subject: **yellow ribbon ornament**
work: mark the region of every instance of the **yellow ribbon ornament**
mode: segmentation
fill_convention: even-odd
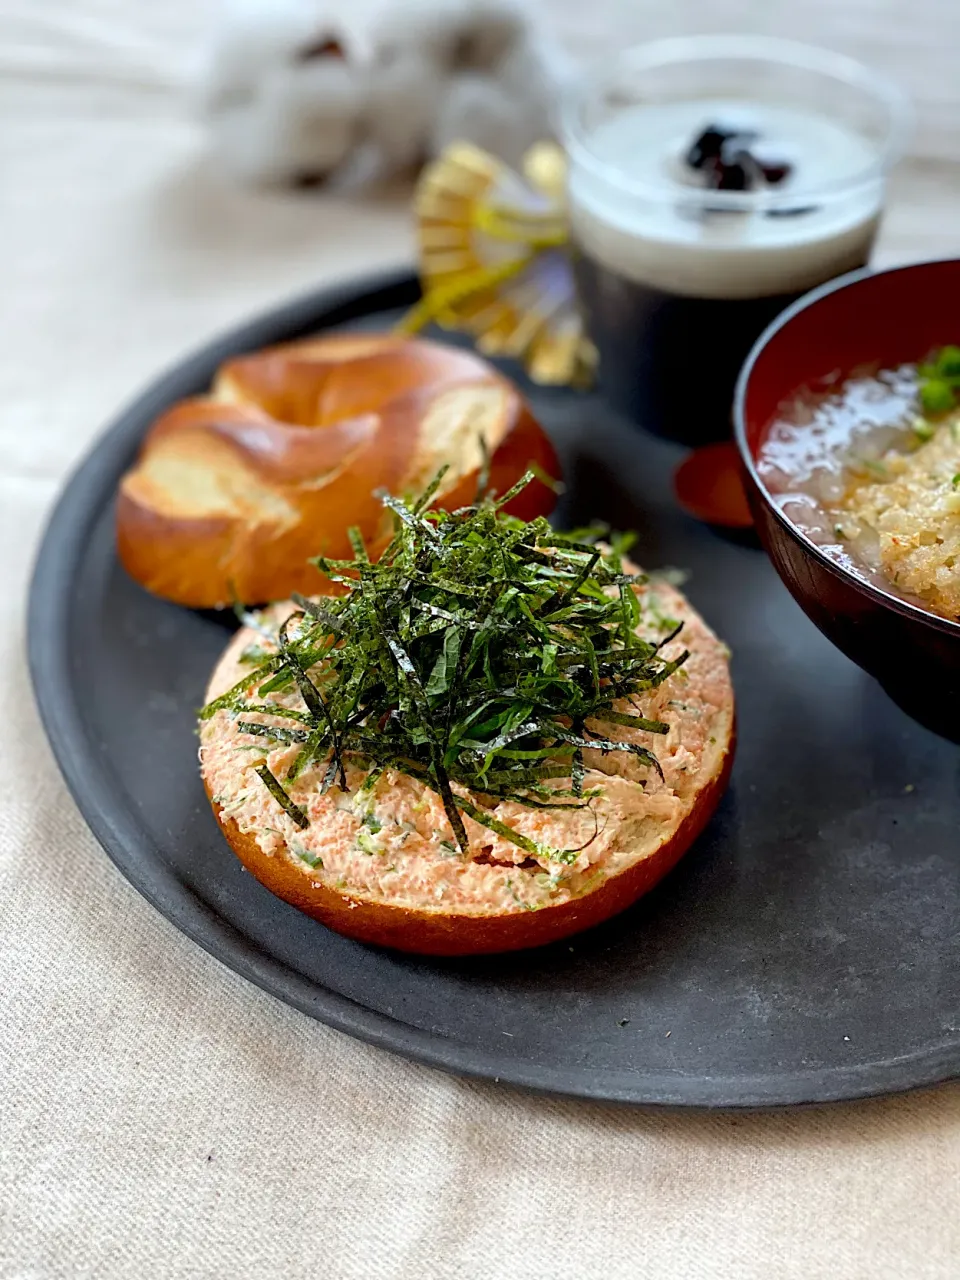
[[[422,171],[414,196],[423,297],[399,323],[399,331],[411,335],[431,323],[470,334],[483,355],[521,360],[532,380],[543,385],[588,386],[593,380],[597,354],[585,334],[576,302],[565,199],[566,158],[554,143],[539,143],[525,155],[521,175],[471,143],[455,143]]]

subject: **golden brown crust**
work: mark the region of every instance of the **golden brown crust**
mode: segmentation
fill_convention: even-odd
[[[470,832],[471,853],[463,859],[448,856],[443,839],[444,819],[435,796],[406,779],[386,775],[366,808],[318,793],[316,781],[304,778],[291,796],[311,816],[310,829],[298,832],[252,776],[252,747],[259,746],[229,713],[221,711],[201,726],[201,771],[205,787],[226,838],[245,866],[275,894],[348,937],[406,951],[448,955],[512,950],[536,946],[576,933],[618,913],[655,885],[677,862],[710,818],[726,786],[734,754],[734,698],[725,648],[679,591],[661,581],[638,588],[644,627],[662,628],[665,618],[682,619],[685,642],[672,640],[664,652],[675,657],[687,646],[691,656],[681,672],[640,696],[636,710],[670,725],[657,751],[663,772],[659,782],[625,754],[586,753],[587,786],[599,786],[600,834],[570,867],[517,857],[514,846],[499,847],[489,830]],[[257,636],[244,628],[230,641],[209,679],[207,701],[235,685],[244,668],[241,654]],[[578,820],[559,815],[545,830],[543,815],[525,832],[552,848],[575,846],[582,837]],[[364,846],[368,810],[377,818],[377,849]],[[278,603],[267,616],[277,623],[292,606]],[[273,766],[281,777],[287,748],[279,745]],[[619,733],[655,747],[641,732],[623,728]],[[355,790],[363,778],[362,770],[349,784]]]
[[[265,854],[253,833],[241,831],[233,819],[222,814],[220,805],[207,793],[224,835],[244,866],[271,892],[337,932],[363,942],[407,952],[447,956],[504,952],[540,946],[579,933],[623,911],[655,886],[673,868],[708,823],[727,786],[734,756],[735,733],[731,714],[729,739],[717,759],[717,767],[677,829],[650,855],[580,897],[536,910],[484,915],[456,913],[401,907],[351,896],[314,879],[283,856]]]
[[[121,480],[117,509],[118,552],[123,565],[147,590],[192,607],[215,607],[237,598],[251,604],[324,589],[323,580],[307,558],[320,554],[337,558],[351,554],[347,528],[358,526],[374,551],[384,537],[383,508],[375,492],[382,487],[397,494],[426,480],[442,460],[454,463],[465,456],[464,439],[480,433],[471,425],[475,416],[492,448],[491,483],[502,493],[532,464],[557,477],[560,471],[552,446],[513,385],[473,353],[392,335],[332,335],[262,351],[227,362],[220,370],[211,395],[186,400],[162,414],[146,436],[137,463]],[[471,465],[464,474],[454,469],[437,500],[450,509],[473,499],[479,467]],[[549,487],[535,481],[508,509],[526,520],[549,511],[555,501]]]

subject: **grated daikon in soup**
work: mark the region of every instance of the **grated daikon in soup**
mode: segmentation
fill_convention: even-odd
[[[869,581],[945,617],[960,619],[960,408],[934,418],[921,414],[917,366],[910,365],[891,370],[862,371],[844,382],[805,392],[784,407],[761,448],[757,461],[761,478],[785,515],[837,562]]]

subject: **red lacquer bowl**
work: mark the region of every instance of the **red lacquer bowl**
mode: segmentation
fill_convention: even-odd
[[[939,617],[868,583],[834,562],[778,509],[757,472],[756,455],[782,403],[803,387],[838,371],[842,376],[871,361],[891,366],[924,358],[934,348],[960,340],[960,258],[924,263],[880,272],[858,271],[816,289],[791,306],[767,328],[753,348],[739,377],[735,400],[735,436],[745,474],[747,494],[759,536],[784,584],[818,628],[859,666],[877,678],[904,710],[934,730],[960,742],[960,623]]]

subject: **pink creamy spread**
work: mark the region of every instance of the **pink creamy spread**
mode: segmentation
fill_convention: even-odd
[[[590,811],[537,810],[513,802],[485,803],[494,817],[546,847],[565,849],[586,845],[572,865],[535,857],[464,815],[471,852],[460,853],[438,795],[407,775],[386,769],[370,791],[360,794],[365,772],[347,768],[348,794],[335,786],[321,796],[322,764],[306,772],[287,790],[311,821],[302,831],[269,793],[253,769],[265,759],[280,780],[300,748],[295,745],[269,748],[265,739],[238,731],[236,714],[222,710],[201,726],[200,768],[211,797],[270,856],[288,859],[312,882],[330,886],[354,898],[447,913],[488,915],[535,909],[577,898],[656,850],[674,832],[713,773],[730,739],[733,702],[726,649],[678,591],[661,581],[637,588],[643,612],[639,633],[658,640],[676,619],[685,621],[681,635],[663,651],[669,659],[689,648],[687,663],[661,685],[616,709],[667,722],[670,734],[657,735],[607,723],[590,726],[613,740],[640,742],[658,757],[665,779],[628,753],[587,751],[585,787],[603,789]],[[246,647],[266,643],[253,631],[245,628],[235,637],[215,671],[208,694],[211,699],[237,683],[251,667],[240,660]],[[296,693],[272,696],[292,706],[301,705]],[[271,717],[244,713],[244,718],[271,723]]]

